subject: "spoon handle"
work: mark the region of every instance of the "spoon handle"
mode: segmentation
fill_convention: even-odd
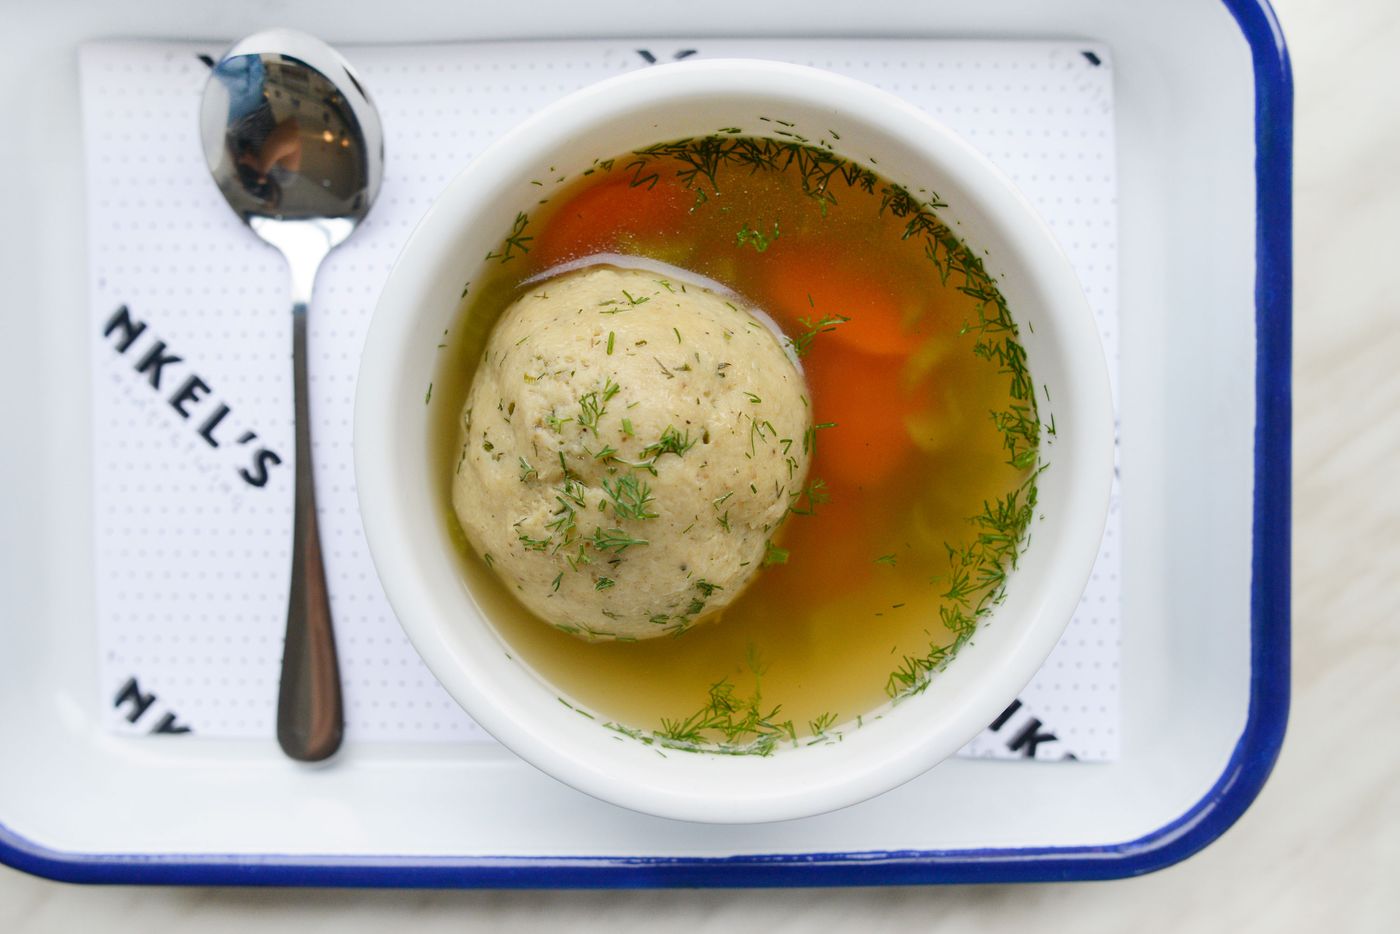
[[[299,300],[293,305],[293,363],[295,414],[295,499],[291,581],[277,715],[277,735],[280,746],[290,758],[308,762],[322,761],[332,755],[341,745],[344,724],[340,677],[318,526],[311,455],[307,368],[307,303]]]

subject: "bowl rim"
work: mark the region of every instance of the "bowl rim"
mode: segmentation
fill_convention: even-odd
[[[367,336],[355,401],[354,451],[357,487],[367,543],[391,605],[414,646],[450,694],[491,734],[523,758],[567,784],[614,804],[664,817],[707,822],[749,822],[795,818],[843,807],[903,784],[949,756],[989,722],[1034,675],[1067,626],[1096,556],[1107,513],[1112,470],[1112,408],[1102,347],[1078,280],[1047,227],[1015,186],[964,140],[919,109],[870,85],[805,66],[736,59],[676,63],[624,74],[577,91],[536,113],[484,150],[438,195],[407,241],[385,284]],[[1056,328],[1077,365],[1068,373],[1087,415],[1079,432],[1080,450],[1100,452],[1082,459],[1073,477],[1079,508],[1066,522],[1067,553],[1056,558],[1058,582],[1034,602],[1034,625],[1027,623],[1009,655],[983,664],[983,680],[954,697],[959,703],[930,726],[909,730],[912,715],[893,715],[859,730],[862,761],[820,745],[762,759],[676,754],[669,769],[713,777],[723,768],[722,781],[665,784],[637,778],[648,765],[614,745],[605,762],[554,729],[545,729],[507,692],[490,690],[501,663],[454,652],[409,560],[414,534],[396,508],[393,445],[374,442],[393,421],[397,356],[414,334],[410,310],[422,280],[446,246],[448,231],[463,224],[463,208],[483,181],[524,171],[516,153],[565,143],[573,133],[610,117],[642,114],[698,95],[760,98],[839,112],[841,106],[859,107],[862,122],[877,122],[887,138],[898,137],[966,186],[956,196],[1020,227],[1006,233],[1036,274],[1031,277],[1054,311]],[[806,780],[795,785],[773,780],[796,769]],[[808,766],[774,766],[801,754]],[[959,669],[956,665],[938,676],[941,683]]]

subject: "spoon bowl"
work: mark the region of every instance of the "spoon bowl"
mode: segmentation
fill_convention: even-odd
[[[377,110],[343,56],[318,39],[291,30],[277,29],[256,34],[236,43],[212,69],[201,107],[201,137],[211,173],[231,207],[247,223],[263,219],[282,221],[350,220],[341,241],[366,214],[378,193],[383,177],[383,134]]]
[[[278,742],[290,757],[303,761],[322,761],[337,751],[343,735],[343,704],[316,513],[311,455],[307,376],[307,315],[317,270],[327,254],[351,235],[370,209],[380,189],[383,173],[383,134],[377,111],[346,59],[319,39],[289,30],[275,28],[237,42],[212,69],[201,107],[201,138],[211,174],[231,208],[257,235],[283,252],[290,271],[293,324],[293,375],[296,439],[293,559],[277,719]]]

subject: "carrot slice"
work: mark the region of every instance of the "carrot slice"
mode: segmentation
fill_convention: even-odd
[[[868,561],[854,560],[848,543],[867,541],[870,515],[862,506],[862,497],[851,486],[828,482],[826,492],[829,499],[816,506],[814,515],[791,515],[784,521],[777,542],[791,554],[787,565],[769,569],[766,574],[781,578],[767,585],[782,587],[793,594],[793,600],[810,599],[815,594],[834,597],[859,586],[871,569]]]
[[[920,307],[919,295],[909,286],[899,286],[873,268],[863,265],[845,255],[818,248],[787,250],[767,266],[765,289],[770,311],[792,331],[803,331],[800,318],[814,322],[839,315],[849,318],[827,336],[856,350],[875,355],[905,355],[914,350],[926,335],[922,320],[905,323],[908,310]]]
[[[531,251],[531,259],[535,268],[544,269],[565,261],[600,252],[613,252],[629,238],[650,237],[676,231],[685,217],[689,203],[681,187],[672,180],[662,179],[649,189],[646,185],[633,186],[627,178],[604,181],[586,188],[561,207],[539,230]]]
[[[861,487],[874,486],[901,466],[915,448],[906,427],[906,418],[915,411],[917,400],[901,385],[900,361],[856,350],[830,339],[841,329],[815,337],[804,362],[813,403],[814,423],[835,425],[815,432],[816,455],[811,468],[811,476],[824,477]]]

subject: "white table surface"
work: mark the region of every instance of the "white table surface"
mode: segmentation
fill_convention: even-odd
[[[534,930],[866,931],[1023,930],[1034,927],[1117,934],[1129,922],[1141,931],[1393,931],[1400,899],[1400,744],[1395,743],[1395,717],[1400,714],[1400,494],[1394,469],[1400,458],[1400,223],[1400,72],[1394,50],[1400,43],[1400,8],[1391,0],[1274,0],[1292,51],[1297,88],[1295,356],[1294,705],[1280,763],[1257,802],[1223,838],[1187,862],[1142,879],[1036,886],[758,891],[562,892],[371,892],[77,887],[43,881],[0,867],[0,933],[101,930],[107,934],[260,930],[355,934],[410,924],[414,933]]]

